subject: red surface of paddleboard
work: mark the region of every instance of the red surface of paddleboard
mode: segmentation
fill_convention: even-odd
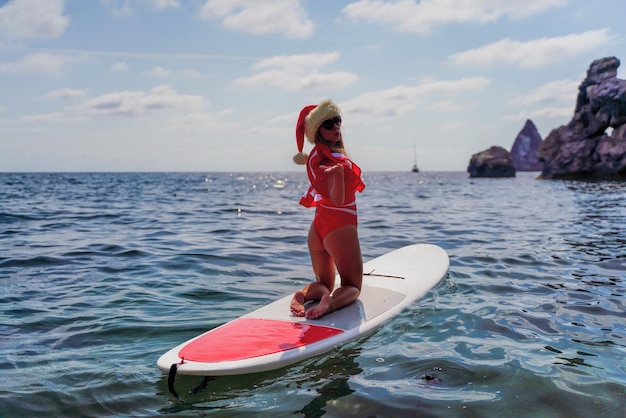
[[[317,342],[343,332],[343,330],[331,327],[285,321],[256,318],[239,318],[207,333],[192,341],[181,349],[179,353],[180,358],[188,361],[205,362],[216,362],[233,361],[262,356],[292,349]]]

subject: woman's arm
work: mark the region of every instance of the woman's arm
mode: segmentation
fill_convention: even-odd
[[[336,205],[339,206],[344,204],[345,196],[344,168],[344,166],[340,164],[336,164],[336,165],[324,168],[324,172],[328,175],[328,187],[331,201]]]

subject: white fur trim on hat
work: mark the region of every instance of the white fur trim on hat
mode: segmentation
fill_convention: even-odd
[[[305,134],[309,142],[314,144],[316,134],[320,126],[325,120],[330,119],[341,114],[337,105],[330,100],[325,100],[312,110],[305,118]]]

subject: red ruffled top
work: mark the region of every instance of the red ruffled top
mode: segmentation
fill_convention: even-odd
[[[311,185],[305,195],[302,196],[299,203],[306,207],[312,207],[323,203],[326,206],[338,207],[331,202],[328,184],[328,176],[320,166],[331,166],[338,163],[344,166],[344,178],[346,195],[344,200],[345,204],[340,207],[349,207],[353,206],[356,210],[355,194],[362,191],[365,187],[365,185],[361,178],[361,169],[347,157],[341,154],[332,152],[329,146],[317,143],[311,152],[308,158],[306,166],[308,175]]]

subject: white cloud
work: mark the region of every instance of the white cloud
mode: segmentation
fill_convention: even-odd
[[[135,10],[144,6],[151,9],[164,10],[172,8],[177,8],[181,6],[180,0],[101,0],[101,2],[111,9],[111,13],[115,16],[122,17],[132,16]]]
[[[579,82],[568,80],[558,80],[542,85],[524,95],[516,97],[510,100],[511,104],[531,107],[535,107],[530,110],[524,110],[515,114],[504,115],[502,120],[509,121],[547,119],[568,120],[573,116],[578,92]]]
[[[272,86],[288,91],[339,90],[357,81],[358,75],[348,72],[335,72],[323,73],[318,71],[321,67],[339,60],[339,52],[323,54],[319,53],[286,56],[282,55],[264,59],[253,65],[253,69],[269,69],[251,76],[238,78],[234,82],[239,85],[247,87]]]
[[[298,0],[207,0],[200,11],[200,17],[207,20],[220,20],[223,27],[232,30],[257,34],[263,34],[282,33],[289,37],[296,38],[309,38],[314,32],[314,23],[306,16],[306,12]]]
[[[445,112],[457,112],[463,109],[461,105],[458,102],[450,100],[444,100],[446,101],[441,101],[433,103],[427,108],[434,110]]]
[[[41,39],[58,38],[64,33],[69,24],[69,19],[63,15],[64,0],[11,0],[0,8],[0,35],[10,39]]]
[[[427,79],[414,86],[401,85],[379,91],[364,94],[341,104],[342,111],[350,113],[352,118],[357,119],[361,122],[403,116],[418,106],[427,103],[437,103],[442,102],[442,96],[455,96],[466,93],[484,90],[490,83],[489,79],[482,77],[473,77],[449,81],[440,81]]]
[[[182,76],[184,77],[197,79],[198,78],[201,76],[200,72],[199,72],[195,70],[191,70],[187,69],[189,70],[180,70],[178,73]]]
[[[86,91],[77,89],[65,88],[53,90],[45,94],[41,98],[44,100],[54,100],[58,99],[67,100],[74,100],[82,98],[86,95]]]
[[[65,113],[59,112],[54,112],[52,113],[36,115],[26,115],[21,117],[19,121],[30,123],[61,123],[74,122],[84,120],[84,118],[78,117],[68,117]]]
[[[153,77],[162,78],[166,78],[174,75],[178,75],[189,78],[200,78],[200,73],[195,70],[180,70],[176,71],[168,69],[163,67],[157,66],[152,69],[148,74]]]
[[[361,0],[350,3],[342,11],[352,20],[391,25],[400,31],[427,34],[436,26],[451,23],[485,23],[495,21],[503,17],[516,18],[522,18],[568,4],[566,0],[424,0],[419,1],[411,0],[389,1],[375,0]]]
[[[128,72],[129,70],[127,63],[123,62],[117,62],[110,67],[110,71],[115,72]]]
[[[87,101],[76,109],[80,111],[91,114],[104,115],[143,116],[157,112],[174,111],[198,111],[203,109],[207,104],[206,100],[203,96],[184,95],[177,92],[170,86],[162,85],[153,88],[149,92],[139,91],[123,91],[106,94]]]
[[[506,115],[502,118],[505,120],[513,121],[530,119],[533,120],[544,118],[545,119],[553,119],[568,120],[573,118],[575,106],[573,105],[567,107],[551,107],[533,110],[531,111],[523,111],[516,114]]]
[[[257,69],[276,68],[296,68],[300,69],[311,68],[319,68],[337,61],[341,55],[337,51],[330,53],[321,53],[301,54],[286,56],[287,55],[274,56],[269,58],[263,59],[254,65],[253,68]]]
[[[233,114],[233,109],[227,109],[222,111],[213,113],[209,112],[196,112],[182,113],[169,117],[166,121],[167,125],[166,129],[171,131],[182,132],[189,132],[194,133],[230,129],[234,128],[238,125],[224,121]]]
[[[180,7],[180,1],[178,0],[148,0],[148,1],[153,7],[157,9],[162,10],[170,8],[175,8]]]
[[[613,41],[606,28],[582,33],[550,38],[543,38],[527,41],[512,40],[507,38],[484,46],[449,56],[449,60],[458,65],[475,65],[479,66],[498,65],[515,65],[527,68],[537,68],[572,57],[590,52],[607,45]]]
[[[514,104],[529,105],[543,105],[553,103],[575,103],[578,93],[578,89],[580,82],[569,80],[557,80],[538,87],[527,94],[511,99],[510,103]]]
[[[168,69],[158,66],[152,69],[149,73],[151,76],[159,78],[165,78],[171,75],[172,71]]]
[[[0,62],[0,73],[19,74],[17,75],[30,74],[41,74],[53,76],[59,76],[68,65],[77,59],[70,56],[46,53],[35,53],[27,55],[16,61],[12,62]]]
[[[462,129],[466,129],[469,125],[465,122],[457,120],[448,120],[441,124],[440,128],[444,131],[452,131],[452,132],[461,130]]]
[[[272,86],[291,92],[303,91],[336,90],[341,89],[357,81],[358,76],[352,73],[346,72],[340,72],[322,73],[316,72],[303,74],[298,71],[282,70],[272,70],[248,77],[242,78],[235,80],[236,84],[247,87]]]

